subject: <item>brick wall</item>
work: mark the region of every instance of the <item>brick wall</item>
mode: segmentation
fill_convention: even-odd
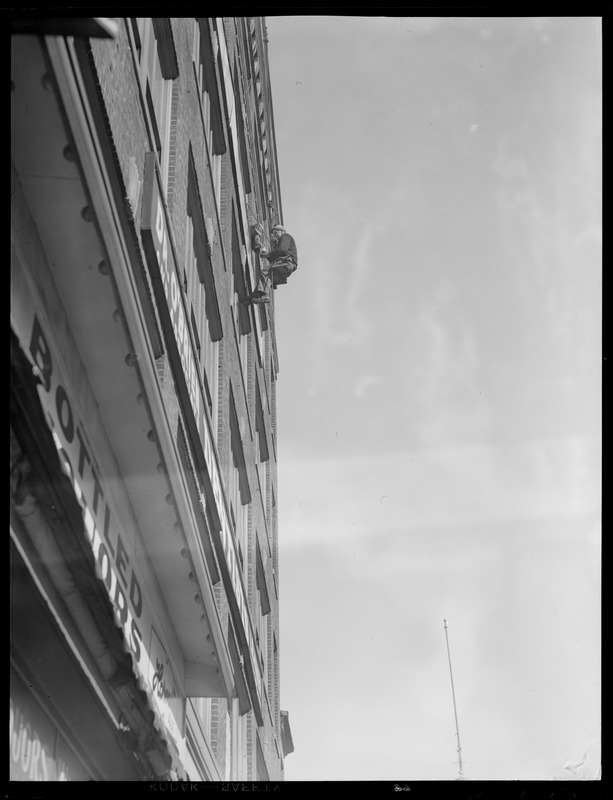
[[[264,415],[269,445],[270,462],[266,484],[276,485],[276,466],[271,434],[276,430],[275,380],[268,365],[273,346],[271,329],[267,330],[264,363],[259,363],[253,332],[248,335],[247,357],[242,369],[234,333],[232,309],[232,213],[237,214],[237,230],[241,230],[238,217],[239,201],[233,177],[230,136],[226,135],[228,150],[221,157],[221,195],[219,199],[219,216],[211,175],[210,157],[203,128],[198,87],[193,68],[195,22],[194,18],[173,18],[171,23],[180,75],[173,81],[167,204],[179,268],[186,264],[186,238],[187,180],[190,146],[193,155],[204,218],[210,220],[212,264],[224,337],[219,343],[218,415],[213,422],[223,478],[227,483],[230,465],[229,391],[232,386],[239,421],[252,498],[249,516],[246,586],[251,609],[256,598],[255,583],[256,531],[261,533],[264,551],[267,525],[274,558],[264,560],[272,606],[269,628],[278,636],[279,616],[271,570],[277,565],[276,516],[266,488],[261,502],[258,492],[256,433],[255,428],[256,372],[263,398],[268,396],[270,408],[264,403]],[[128,31],[124,20],[113,46],[91,39],[91,50],[108,118],[110,140],[117,157],[127,196],[144,178],[144,154],[151,149]],[[273,740],[274,730],[278,730],[278,673],[274,666],[271,638],[267,645],[271,673],[267,688],[274,717],[272,726],[265,707],[260,739],[270,774],[280,774],[281,768]],[[211,708],[211,743],[223,774],[230,757],[226,746],[228,734],[228,705],[225,697],[213,700]],[[253,118],[260,119],[253,86],[247,69],[240,69],[240,84],[244,99],[248,146],[253,147],[249,161],[256,165],[261,146],[257,142],[262,131],[253,129]],[[231,67],[243,58],[240,20],[228,17],[223,21]],[[258,728],[251,711],[246,725],[248,780],[256,777],[255,745]],[[224,586],[220,582],[213,588],[222,624],[227,627],[229,608]],[[249,224],[258,214],[258,195],[255,182],[258,169],[252,169],[253,192],[249,199]],[[246,39],[250,44],[260,37],[248,30]],[[250,231],[246,230],[243,243],[250,250]]]

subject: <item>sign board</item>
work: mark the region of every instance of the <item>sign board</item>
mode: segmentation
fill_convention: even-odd
[[[88,380],[80,367],[81,374],[75,374],[76,360],[72,358],[70,372],[65,365],[59,346],[53,344],[54,338],[45,309],[38,309],[32,296],[25,290],[24,281],[15,279],[13,286],[12,323],[24,350],[36,368],[41,381],[39,394],[64,469],[71,481],[77,498],[83,510],[85,531],[93,551],[98,577],[104,582],[137,672],[148,688],[159,715],[179,750],[183,739],[184,702],[171,701],[179,696],[171,670],[167,667],[164,674],[165,689],[162,695],[154,687],[156,657],[151,648],[154,637],[154,610],[156,601],[146,590],[141,564],[122,522],[121,515],[113,498],[112,483],[99,467],[88,431],[91,426],[101,425],[99,420],[85,420],[79,410],[78,391],[75,387]]]

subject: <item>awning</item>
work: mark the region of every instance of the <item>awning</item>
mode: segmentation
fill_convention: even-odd
[[[106,689],[113,695],[125,721],[118,733],[148,772],[150,778],[184,778],[185,772],[179,754],[156,710],[153,699],[141,687],[131,657],[128,653],[106,587],[96,573],[93,554],[88,542],[81,509],[71,484],[64,472],[38,396],[37,378],[13,331],[11,331],[10,361],[11,499],[16,516],[21,520],[20,535],[27,540],[21,543],[32,555],[32,563],[39,563],[45,570],[88,651],[107,683]]]
[[[80,463],[80,437],[71,430],[68,441],[58,414],[58,390],[66,413],[74,416],[74,429],[84,434],[88,461],[83,475],[73,474],[76,494],[83,497],[99,534],[91,542],[100,567],[100,546],[110,514],[110,557],[106,563],[112,596],[123,577],[119,557],[120,540],[130,562],[124,631],[131,637],[131,622],[139,623],[134,636],[146,641],[139,664],[147,681],[154,681],[156,656],[148,647],[154,636],[162,660],[170,637],[175,643],[164,675],[165,689],[154,694],[158,710],[182,748],[182,714],[175,720],[169,697],[231,696],[234,678],[213,586],[216,578],[213,548],[192,459],[189,470],[177,462],[176,433],[154,360],[134,355],[158,351],[156,336],[160,333],[140,264],[142,258],[133,222],[126,206],[122,170],[109,131],[110,123],[89,42],[64,37],[16,37],[12,49],[12,195],[14,254],[12,325],[27,353],[31,334],[38,322],[49,353],[31,353],[34,360],[49,358],[49,373],[41,399],[70,465]],[[93,471],[87,465],[99,458],[106,466],[98,477],[106,483],[98,489]],[[125,478],[113,488],[116,466]],[[138,601],[132,602],[132,584],[137,585]],[[123,518],[135,520],[136,525],[121,526]],[[137,557],[143,544],[149,559]],[[121,369],[121,381],[108,380]],[[162,617],[156,613],[162,600]],[[97,502],[101,490],[104,503]]]

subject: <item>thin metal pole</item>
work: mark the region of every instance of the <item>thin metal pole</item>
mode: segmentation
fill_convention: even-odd
[[[451,682],[452,693],[456,728],[457,743],[458,745],[457,750],[459,758],[459,779],[463,779],[463,771],[461,750],[459,726],[458,721],[456,702],[454,685],[451,661],[448,634],[447,622],[444,618],[444,626],[447,648]]]

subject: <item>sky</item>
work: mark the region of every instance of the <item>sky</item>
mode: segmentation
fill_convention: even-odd
[[[285,780],[380,781],[456,780],[459,771],[454,710],[443,620],[447,619],[464,777],[473,780],[594,780],[600,767],[601,493],[601,20],[595,17],[423,18],[338,16],[270,16],[266,19],[284,223],[298,244],[299,269],[274,295],[280,370],[277,384],[282,708],[288,710],[295,750],[285,761]]]

